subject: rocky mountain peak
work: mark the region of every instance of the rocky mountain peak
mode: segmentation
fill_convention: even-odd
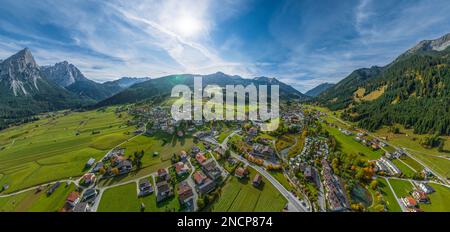
[[[86,79],[86,78],[76,66],[66,61],[61,62],[54,64],[56,65],[50,66],[46,66],[42,68],[42,70],[46,77],[57,84],[62,87],[66,87],[76,82],[77,81]]]
[[[415,46],[407,51],[408,54],[414,53],[420,51],[442,51],[446,49],[446,48],[450,46],[450,33],[447,34],[437,39],[433,40],[424,40],[420,42]]]
[[[20,95],[27,95],[31,92],[38,90],[37,80],[41,78],[40,73],[39,67],[36,62],[29,48],[26,48],[22,50],[3,61],[0,65],[0,81],[5,82],[10,88],[15,96]]]

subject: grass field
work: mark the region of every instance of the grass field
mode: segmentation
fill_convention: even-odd
[[[413,177],[416,172],[406,165],[397,159],[392,160],[392,161],[402,172],[405,177],[409,178],[413,178]]]
[[[337,149],[345,153],[350,154],[358,154],[362,153],[364,155],[360,155],[361,159],[368,160],[372,160],[379,159],[382,155],[384,152],[380,149],[376,151],[373,150],[373,149],[363,145],[355,140],[352,136],[348,136],[339,131],[337,128],[331,127],[322,123],[322,126],[329,131],[330,135],[334,136],[336,138],[337,144]]]
[[[420,153],[410,152],[410,153],[414,155],[415,158],[423,162],[429,168],[445,178],[450,178],[450,160],[439,157],[432,156]]]
[[[390,179],[388,180],[395,192],[397,196],[397,197],[401,198],[411,195],[409,194],[413,189],[414,187],[410,181],[406,180],[392,179]]]
[[[412,168],[417,171],[420,171],[424,169],[424,167],[416,161],[408,156],[402,156],[398,159],[400,159],[407,164]]]
[[[72,184],[68,186],[63,182],[60,187],[56,189],[52,195],[48,196],[46,194],[46,189],[38,193],[35,193],[35,190],[32,190],[8,197],[0,197],[0,212],[55,212],[60,210],[64,205],[66,199],[69,193],[75,190],[75,186]]]
[[[123,185],[106,190],[103,194],[98,208],[98,212],[140,212],[140,202],[137,196],[137,187],[135,183],[131,183],[129,184]]]
[[[132,136],[130,132],[135,128],[126,126],[128,116],[122,112],[120,117],[115,112],[115,108],[109,108],[104,111],[72,112],[67,113],[61,112],[57,113],[53,116],[45,117],[37,121],[0,131],[0,142],[2,149],[0,153],[0,172],[3,177],[0,180],[0,185],[9,183],[10,187],[6,193],[55,180],[81,175],[85,164],[90,157],[100,158],[111,148]]]
[[[278,152],[280,152],[285,149],[295,144],[295,138],[294,140],[295,135],[290,134],[286,134],[279,137],[276,141],[275,145]]]
[[[377,178],[378,184],[378,188],[383,197],[386,207],[389,212],[402,212],[401,208],[398,203],[393,193],[390,189],[385,179],[381,178]]]
[[[287,201],[264,177],[263,179],[264,185],[260,189],[254,188],[251,182],[257,170],[251,169],[249,179],[242,181],[233,176],[230,179],[223,188],[219,200],[211,207],[213,211],[220,212],[280,212],[286,206]]]
[[[432,183],[428,184],[437,191],[428,195],[430,199],[431,204],[420,204],[420,208],[426,212],[449,212],[450,210],[450,188],[437,184]]]
[[[279,171],[269,171],[270,175],[271,175],[282,185],[289,191],[294,190],[294,189],[290,184],[288,180],[284,175],[283,172]]]
[[[125,149],[125,156],[132,156],[134,152],[144,151],[144,156],[142,159],[142,168],[138,170],[135,170],[126,175],[119,176],[114,178],[104,179],[98,183],[102,186],[115,184],[139,177],[145,176],[157,171],[160,168],[165,168],[171,165],[171,158],[174,153],[179,154],[181,150],[189,151],[194,144],[191,137],[180,139],[175,136],[171,136],[164,134],[158,134],[150,137],[149,136],[141,135],[121,145],[120,147]],[[153,156],[153,152],[158,152],[160,156]]]
[[[159,204],[156,203],[156,197],[155,192],[145,197],[139,198],[137,196],[137,187],[135,183],[131,183],[129,184],[123,185],[106,190],[103,195],[98,209],[99,212],[141,212],[141,203],[144,203],[145,207],[144,212],[155,212],[178,211],[180,207],[177,196],[170,199]],[[155,186],[153,182],[151,182],[153,187]],[[176,188],[175,193],[176,195]]]
[[[233,132],[231,129],[223,129],[225,130],[221,132],[218,137],[217,141],[220,143],[222,143],[225,138]]]
[[[301,153],[304,147],[304,145],[306,137],[301,133],[296,135],[295,134],[296,144],[294,140],[294,145],[289,149],[288,153],[288,157],[291,158],[296,156]]]

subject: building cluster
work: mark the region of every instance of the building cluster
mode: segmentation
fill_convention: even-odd
[[[170,197],[174,196],[174,193],[173,188],[169,182],[171,177],[168,172],[166,168],[162,168],[157,170],[157,174],[156,183],[155,182],[157,192],[156,199],[157,203],[159,203]]]
[[[252,147],[252,151],[249,152],[249,154],[255,157],[261,158],[264,159],[274,159],[275,157],[275,153],[273,149],[269,145],[265,145],[257,143],[254,143]]]
[[[98,192],[97,190],[93,188],[89,188],[84,191],[82,195],[80,192],[76,191],[69,193],[69,194],[66,199],[64,207],[63,207],[62,211],[67,212],[89,212],[96,198],[97,198]]]
[[[195,162],[199,163],[200,169],[194,172],[193,176],[196,186],[196,188],[200,194],[206,194],[212,191],[216,188],[217,183],[219,183],[222,179],[222,171],[217,165],[216,161],[212,158],[207,159],[203,152],[199,152],[194,155]]]
[[[300,171],[304,172],[306,166],[308,166],[307,164],[312,162],[312,158],[328,157],[329,153],[329,147],[325,140],[313,137],[306,137],[305,140],[303,149],[300,153],[300,154],[294,157],[290,158],[289,163],[289,164],[293,170]]]
[[[385,143],[375,138],[370,139],[367,135],[366,133],[360,133],[362,132],[358,133],[357,134],[354,139],[364,145],[373,149],[373,150],[377,150],[381,148],[381,147],[385,147],[386,145]]]
[[[174,134],[175,132],[175,128],[179,126],[180,121],[177,121],[173,119],[170,115],[170,110],[169,108],[159,107],[155,107],[148,111],[147,111],[143,114],[144,118],[145,118],[149,119],[147,120],[153,123],[151,127],[146,129],[146,134],[151,135],[158,131],[163,131],[170,134]]]
[[[333,211],[344,211],[348,210],[349,206],[349,202],[346,195],[343,185],[339,177],[335,176],[327,160],[322,158],[321,164],[322,162],[322,167],[323,183],[325,187],[326,193],[325,195],[330,209]]]
[[[430,194],[434,192],[435,191],[432,187],[427,184],[423,182],[419,182],[421,183],[414,183],[415,187],[413,191],[409,193],[411,195],[401,198],[401,201],[403,204],[409,211],[414,212],[419,212],[423,211],[419,208],[419,203],[423,203],[427,204],[430,203],[430,198],[429,200],[428,194]]]
[[[384,173],[389,175],[396,176],[400,175],[402,173],[400,169],[390,160],[387,157],[383,156],[375,162],[377,172],[384,172]]]

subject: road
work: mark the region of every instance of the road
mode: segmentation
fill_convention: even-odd
[[[282,185],[271,175],[264,169],[252,163],[249,163],[247,160],[231,151],[231,155],[235,158],[247,165],[253,168],[257,171],[269,181],[288,201],[296,210],[298,212],[308,212],[309,210],[301,204],[301,203],[297,197],[296,197]],[[222,143],[221,146],[227,149],[227,143],[229,139],[230,138],[240,131],[234,131],[234,132],[227,136]]]
[[[318,172],[317,174],[317,178],[318,178],[317,182],[319,189],[317,197],[318,199],[318,203],[321,212],[326,212],[326,204],[325,193],[324,189],[323,184],[320,178],[320,174]]]
[[[196,186],[192,177],[193,173],[195,172],[195,168],[192,164],[189,158],[188,161],[188,162],[190,166],[191,170],[190,174],[186,181],[191,186],[193,194],[193,206],[194,206],[193,210],[195,213],[198,209],[197,201],[198,199],[198,194],[195,187]]]
[[[403,202],[402,203],[396,194],[388,179],[389,178],[383,177],[386,181],[387,182],[390,189],[394,196],[397,201],[397,202],[401,208],[402,212],[408,212],[408,211],[404,205]]]

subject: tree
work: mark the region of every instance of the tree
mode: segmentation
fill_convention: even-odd
[[[200,197],[200,198],[197,199],[197,205],[199,209],[201,209],[205,207],[205,203],[204,199]]]
[[[111,173],[115,174],[113,175],[118,175],[120,173],[118,168],[113,168],[112,170],[111,168]]]
[[[228,149],[227,149],[224,154],[224,158],[228,159],[231,155],[231,151]]]
[[[372,180],[370,184],[370,188],[374,190],[377,188],[378,184],[377,180]]]

